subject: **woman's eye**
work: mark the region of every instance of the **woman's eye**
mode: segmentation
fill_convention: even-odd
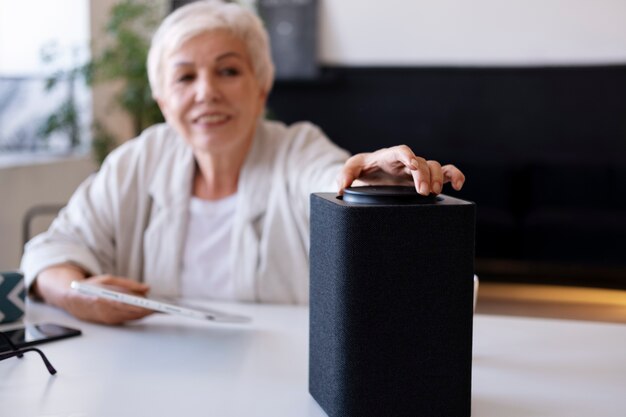
[[[239,73],[240,73],[238,69],[233,67],[228,67],[219,70],[219,74],[221,75],[230,77],[239,75]]]
[[[183,74],[176,77],[176,82],[180,83],[189,82],[189,81],[193,80],[194,76],[191,74]]]

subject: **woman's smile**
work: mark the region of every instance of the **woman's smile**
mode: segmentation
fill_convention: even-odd
[[[218,127],[222,126],[228,123],[233,118],[227,114],[218,112],[211,112],[209,113],[204,113],[192,119],[192,123],[197,127],[202,129],[206,129]]]

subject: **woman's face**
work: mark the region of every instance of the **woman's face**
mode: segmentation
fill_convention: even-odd
[[[166,120],[178,131],[193,148],[195,152],[207,152],[215,155],[225,152],[246,152],[252,140],[257,120],[264,108],[267,95],[261,88],[256,78],[244,43],[235,36],[224,30],[217,30],[196,36],[188,40],[167,56],[164,61],[163,93],[157,100]]]

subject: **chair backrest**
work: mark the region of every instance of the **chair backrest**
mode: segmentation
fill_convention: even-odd
[[[22,253],[25,245],[33,236],[33,230],[34,220],[46,217],[48,221],[47,225],[49,225],[53,219],[66,204],[43,204],[41,205],[37,205],[32,207],[27,210],[22,220]]]

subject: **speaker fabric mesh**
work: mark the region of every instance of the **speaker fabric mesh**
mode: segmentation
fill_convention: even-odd
[[[347,204],[332,194],[319,193],[311,195],[310,302],[310,342],[309,391],[329,416],[469,416],[471,409],[471,377],[475,207],[473,203],[442,195],[435,203],[377,206]]]

